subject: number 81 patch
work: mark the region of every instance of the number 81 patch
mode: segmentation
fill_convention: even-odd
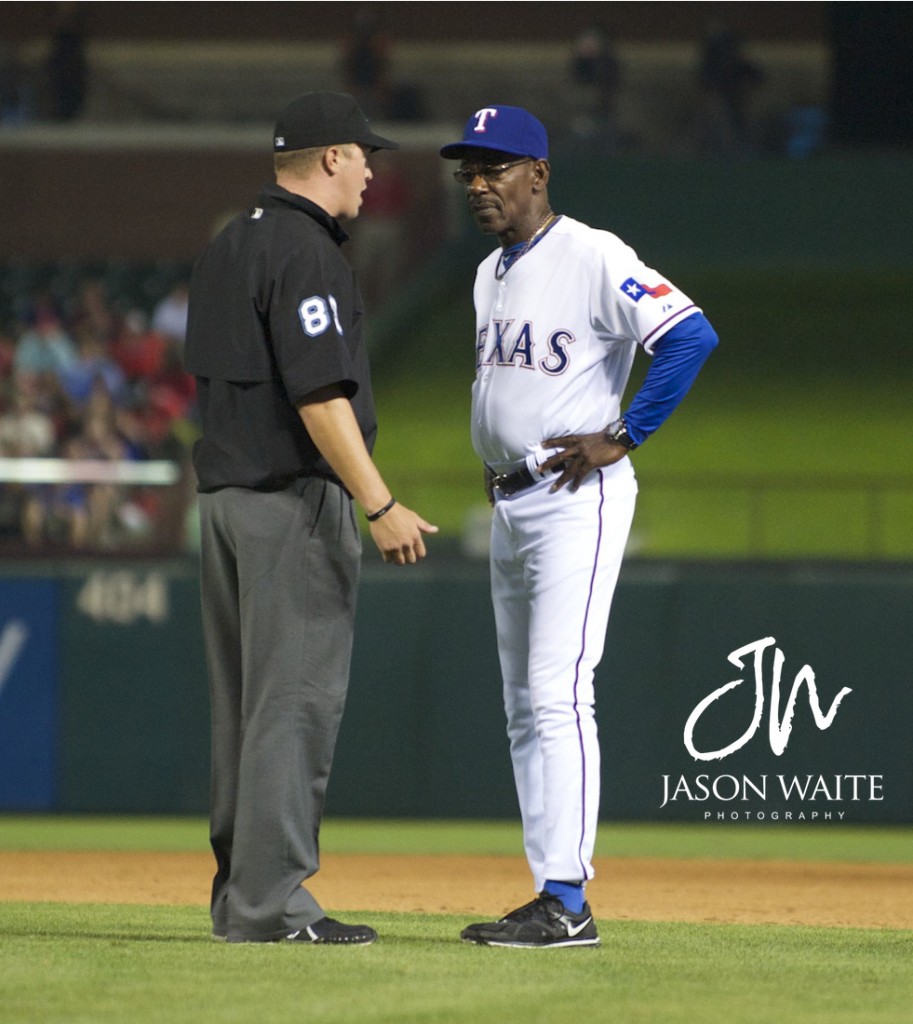
[[[305,333],[310,337],[316,337],[325,332],[332,323],[340,337],[344,334],[338,315],[338,307],[334,296],[330,295],[325,299],[321,296],[315,295],[303,300],[299,305],[298,310],[299,319]]]

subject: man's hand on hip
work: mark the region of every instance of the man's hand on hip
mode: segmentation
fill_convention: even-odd
[[[629,453],[624,446],[609,441],[603,432],[589,434],[564,436],[545,440],[542,444],[545,449],[557,448],[561,450],[538,466],[540,473],[561,472],[549,490],[553,493],[568,484],[572,492],[576,491],[587,475],[597,468],[608,466],[619,461]]]

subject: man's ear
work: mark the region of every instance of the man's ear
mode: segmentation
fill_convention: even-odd
[[[542,159],[535,161],[533,167],[534,179],[533,192],[542,192],[547,186],[550,174],[550,166],[547,160]]]
[[[332,176],[337,173],[343,155],[341,146],[328,146],[324,151],[322,158],[322,164],[327,173]]]

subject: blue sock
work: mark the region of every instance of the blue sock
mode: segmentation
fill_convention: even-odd
[[[584,889],[583,884],[550,880],[546,880],[543,891],[559,898],[567,910],[578,915],[582,911],[584,903]]]

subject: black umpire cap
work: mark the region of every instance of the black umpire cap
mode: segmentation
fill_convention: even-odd
[[[285,107],[279,116],[274,129],[273,144],[274,153],[350,143],[357,143],[371,150],[382,149],[396,150],[400,145],[373,132],[365,115],[354,98],[348,94],[328,92],[312,92],[300,96]]]

